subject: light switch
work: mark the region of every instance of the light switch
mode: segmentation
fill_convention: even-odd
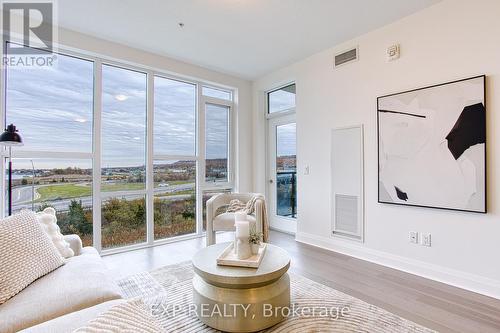
[[[410,231],[409,234],[409,239],[410,243],[418,244],[418,232],[412,231]]]

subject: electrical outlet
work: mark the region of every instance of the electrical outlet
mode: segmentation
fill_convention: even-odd
[[[429,233],[422,233],[421,236],[421,245],[429,247],[431,247],[431,234]]]
[[[418,232],[412,231],[410,231],[409,234],[409,239],[410,243],[418,244]]]

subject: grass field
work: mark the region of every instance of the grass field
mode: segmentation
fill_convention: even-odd
[[[37,189],[39,197],[36,201],[41,202],[53,200],[74,198],[91,196],[92,189],[90,184],[79,184],[69,183],[67,184],[61,184],[42,186]],[[102,192],[129,191],[140,190],[144,190],[144,184],[140,183],[115,183],[113,184],[104,184],[100,187]],[[165,194],[166,195],[174,195],[191,193],[191,190]],[[189,183],[187,182],[177,181],[169,183],[170,185],[174,185]]]
[[[40,196],[36,201],[40,202],[41,201],[55,200],[57,199],[72,198],[90,196],[91,194],[91,187],[87,185],[65,184],[59,185],[53,185],[43,186],[37,189],[37,191]]]

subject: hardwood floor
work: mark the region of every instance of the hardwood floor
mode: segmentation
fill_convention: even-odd
[[[488,297],[396,270],[333,252],[296,242],[291,235],[271,231],[271,242],[287,250],[292,258],[291,271],[382,308],[393,313],[440,332],[462,332],[466,333],[483,332],[500,332],[500,300]],[[206,243],[204,237],[104,257],[105,262],[118,278],[138,272],[145,271],[188,260]],[[217,234],[217,242],[233,240],[233,233]]]

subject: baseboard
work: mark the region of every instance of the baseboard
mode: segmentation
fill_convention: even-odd
[[[296,236],[296,233],[290,231],[284,230],[278,228],[272,227],[270,226],[269,228],[270,230],[286,234],[293,236]]]
[[[474,292],[498,299],[500,299],[500,281],[457,270],[452,269],[396,255],[381,251],[370,249],[358,244],[350,244],[345,241],[324,237],[302,232],[297,232],[296,237],[296,241],[328,250],[337,252],[357,258],[406,272]]]

